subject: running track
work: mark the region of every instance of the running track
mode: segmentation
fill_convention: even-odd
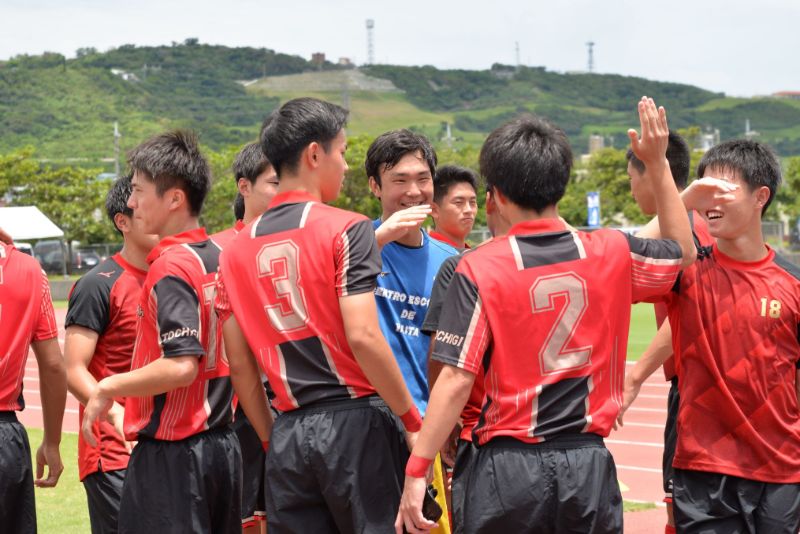
[[[628,489],[622,493],[625,500],[632,501],[661,503],[663,496],[661,476],[661,457],[663,450],[663,430],[666,417],[666,401],[669,385],[658,370],[644,385],[636,401],[626,414],[624,427],[610,435],[606,442],[616,461],[619,479]],[[42,428],[42,416],[39,392],[38,369],[32,351],[27,361],[24,382],[24,394],[27,408],[19,415],[24,425],[38,428]],[[663,525],[665,511],[660,510],[626,514],[626,533],[643,533],[652,534],[652,529]],[[64,423],[64,432],[78,432],[78,401],[68,393]],[[59,325],[59,341],[63,349],[63,326],[66,310],[56,309],[56,318]],[[647,525],[638,525],[646,518]]]

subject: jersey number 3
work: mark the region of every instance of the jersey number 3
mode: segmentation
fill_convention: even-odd
[[[300,280],[299,271],[299,249],[292,240],[288,240],[266,245],[262,248],[257,256],[259,277],[268,279],[272,287],[274,298],[270,298],[271,303],[266,305],[265,309],[271,324],[278,332],[285,333],[292,332],[304,328],[308,320],[307,308],[303,292],[299,284]]]
[[[557,309],[556,302],[557,297],[565,301],[539,353],[539,361],[542,375],[580,368],[588,364],[592,350],[591,346],[568,348],[588,305],[588,298],[585,281],[574,273],[539,277],[530,288],[530,293],[533,314],[552,312]]]

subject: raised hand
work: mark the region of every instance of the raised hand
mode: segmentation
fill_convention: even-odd
[[[711,177],[704,177],[694,181],[682,192],[681,197],[687,209],[698,211],[702,215],[715,207],[735,200],[735,194],[739,187],[738,185],[725,180]]]
[[[657,108],[652,98],[642,97],[638,104],[638,108],[641,130],[641,136],[633,129],[629,129],[628,133],[631,143],[631,148],[637,158],[643,162],[646,167],[665,164],[669,133],[665,109],[661,107]]]
[[[392,241],[401,239],[413,231],[418,231],[425,220],[432,211],[430,205],[419,205],[395,212],[382,223],[376,231],[376,238],[380,247]]]

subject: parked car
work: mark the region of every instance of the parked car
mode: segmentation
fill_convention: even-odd
[[[14,247],[21,252],[22,252],[31,256],[33,256],[33,250],[32,246],[28,243],[22,242],[14,242]]]
[[[51,273],[64,273],[64,260],[66,251],[66,247],[62,245],[61,241],[55,240],[44,240],[37,243],[33,248],[33,255],[40,263],[45,271]],[[71,257],[68,268],[68,272],[84,272],[89,270],[100,263],[101,259],[99,255],[94,251],[89,249],[73,247]]]

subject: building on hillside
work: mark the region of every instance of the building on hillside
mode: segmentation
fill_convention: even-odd
[[[591,134],[589,138],[589,154],[593,154],[596,152],[605,148],[605,140],[603,136],[595,134]]]
[[[701,133],[698,140],[698,148],[704,152],[715,146],[720,143],[720,133],[719,129],[711,129],[709,126],[706,131]]]
[[[140,81],[139,77],[135,74],[130,72],[124,71],[120,69],[113,68],[110,69],[112,74],[121,78],[125,81],[137,82]]]
[[[779,98],[786,98],[791,99],[800,100],[800,91],[782,91],[773,93],[772,97]]]
[[[311,63],[319,68],[323,66],[326,60],[326,55],[322,52],[316,52],[312,54]]]

